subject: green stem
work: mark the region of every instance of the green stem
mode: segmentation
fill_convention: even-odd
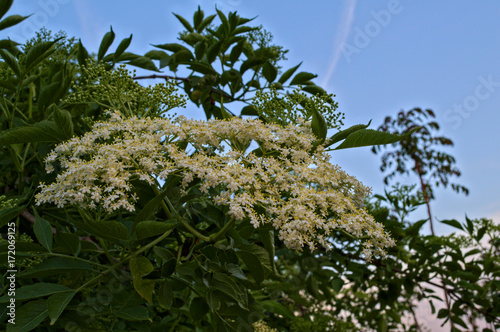
[[[235,221],[234,217],[233,219],[232,217],[223,227],[219,232],[210,236],[210,240],[209,242],[215,243],[232,227]]]

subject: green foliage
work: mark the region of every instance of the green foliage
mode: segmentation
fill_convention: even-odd
[[[412,187],[397,186],[365,203],[371,214],[389,230],[397,241],[385,260],[376,259],[369,263],[361,259],[362,249],[356,239],[341,231],[332,231],[327,239],[333,247],[329,252],[322,246],[313,251],[294,252],[278,240],[278,232],[269,226],[256,229],[247,218],[236,222],[230,218],[228,208],[210,203],[195,180],[181,193],[181,177],[174,173],[156,187],[134,178],[130,181],[138,198],[133,211],[84,210],[78,206],[35,206],[34,201],[40,182],[55,182],[55,176],[46,174],[44,160],[57,143],[88,132],[94,123],[107,117],[106,110],[118,110],[128,117],[151,118],[172,116],[172,109],[184,106],[185,100],[174,92],[173,80],[182,87],[190,100],[203,107],[207,118],[229,118],[233,113],[223,107],[244,102],[240,115],[257,116],[264,121],[284,125],[310,121],[311,129],[317,139],[315,147],[339,145],[331,149],[397,142],[412,142],[413,136],[404,130],[402,137],[369,130],[365,124],[341,130],[342,119],[333,98],[312,82],[314,74],[298,71],[299,65],[282,72],[280,64],[287,52],[272,43],[272,36],[261,27],[247,26],[251,20],[218,11],[207,17],[199,7],[191,22],[176,15],[185,30],[178,35],[181,43],[163,44],[141,56],[126,52],[133,36],[123,39],[111,54],[115,34],[112,29],[103,37],[96,57],[90,55],[81,43],[62,34],[53,35],[45,29],[18,49],[15,42],[0,40],[0,224],[4,238],[0,240],[0,263],[6,269],[11,227],[16,231],[16,325],[7,324],[5,310],[1,316],[0,325],[8,331],[50,330],[177,331],[210,331],[259,330],[298,331],[419,330],[419,322],[404,319],[414,311],[416,301],[426,301],[434,308],[442,299],[430,286],[449,288],[450,306],[433,313],[439,319],[453,322],[456,329],[467,329],[477,317],[489,322],[493,330],[500,327],[498,300],[500,261],[499,226],[487,219],[441,220],[462,232],[441,237],[420,235],[420,230],[427,220],[409,222],[408,217],[426,199]],[[154,70],[168,67],[171,71],[190,70],[188,75],[150,87],[141,87],[123,64]],[[19,22],[25,17],[4,18],[13,1],[2,1],[0,7],[0,29]],[[1,277],[2,292],[0,303],[8,303],[6,274]],[[178,148],[200,153],[191,146],[178,142]],[[421,153],[420,141],[416,140],[412,147]],[[337,133],[328,138],[328,129],[336,129]],[[435,163],[453,161],[443,157]]]

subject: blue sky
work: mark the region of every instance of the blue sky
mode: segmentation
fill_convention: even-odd
[[[254,24],[263,26],[275,36],[275,43],[289,49],[284,67],[289,68],[303,61],[301,70],[318,73],[317,83],[336,96],[340,110],[346,114],[345,126],[367,122],[373,119],[371,128],[376,128],[387,115],[395,116],[399,111],[418,107],[433,109],[442,128],[440,134],[452,138],[456,147],[447,151],[455,156],[463,175],[455,181],[470,188],[469,198],[446,189],[436,191],[437,200],[432,204],[433,216],[438,219],[455,218],[463,222],[465,213],[472,218],[488,217],[500,222],[500,136],[496,132],[500,120],[500,2],[492,0],[478,2],[389,0],[379,1],[317,0],[313,2],[293,0],[283,1],[272,0],[166,1],[142,1],[53,0],[25,1],[16,0],[9,14],[34,14],[30,19],[6,31],[13,40],[22,41],[34,35],[34,31],[44,26],[53,31],[65,30],[69,36],[80,38],[88,50],[96,52],[102,37],[112,25],[116,35],[115,44],[133,33],[131,51],[142,54],[154,48],[149,45],[174,42],[182,26],[171,13],[175,12],[189,19],[200,3],[206,14],[213,14],[215,6],[225,12],[236,10],[243,17],[256,17]],[[372,154],[369,147],[334,152],[334,161],[378,193],[383,192],[383,175],[379,172],[380,158]],[[412,218],[425,218],[426,213],[422,207]],[[440,233],[450,231],[448,227],[437,227]],[[413,178],[401,181],[417,181]]]

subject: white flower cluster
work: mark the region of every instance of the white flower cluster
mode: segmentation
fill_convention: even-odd
[[[197,178],[200,190],[216,204],[228,206],[230,215],[237,220],[248,218],[256,228],[263,224],[271,223],[278,230],[280,239],[291,249],[300,250],[307,244],[312,251],[318,243],[330,250],[328,239],[333,231],[341,230],[355,237],[364,239],[364,255],[369,260],[372,254],[385,255],[384,249],[395,243],[379,224],[362,207],[363,198],[369,193],[369,189],[329,161],[330,157],[321,146],[312,152],[315,138],[307,124],[283,126],[262,123],[258,120],[244,120],[237,117],[225,120],[196,121],[179,117],[176,121],[160,118],[150,119],[122,118],[119,112],[114,112],[109,121],[96,123],[92,131],[57,146],[46,159],[46,168],[49,173],[54,170],[53,163],[57,161],[65,172],[57,176],[56,182],[49,185],[41,184],[42,191],[36,196],[37,204],[49,202],[61,207],[70,204],[74,204],[93,209],[98,206],[110,212],[119,209],[134,210],[135,194],[130,180],[139,179],[157,186],[156,179],[164,180],[171,176],[182,177],[181,187],[185,192]],[[260,145],[259,153],[245,151],[252,140]],[[190,154],[180,147],[182,142],[187,142],[197,150]],[[257,213],[259,208],[266,213]]]

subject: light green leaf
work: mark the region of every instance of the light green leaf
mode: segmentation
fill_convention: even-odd
[[[150,260],[143,256],[139,256],[137,257],[132,257],[129,262],[130,270],[134,278],[136,277],[140,277],[145,276],[150,273],[155,269],[150,261]]]
[[[155,287],[155,280],[152,280],[133,277],[133,284],[134,288],[140,296],[146,300],[147,300],[150,305],[153,305],[152,299],[152,295]]]
[[[57,320],[76,293],[76,291],[67,291],[69,292],[64,292],[51,295],[47,300],[47,309],[51,320],[50,324],[53,325]]]

